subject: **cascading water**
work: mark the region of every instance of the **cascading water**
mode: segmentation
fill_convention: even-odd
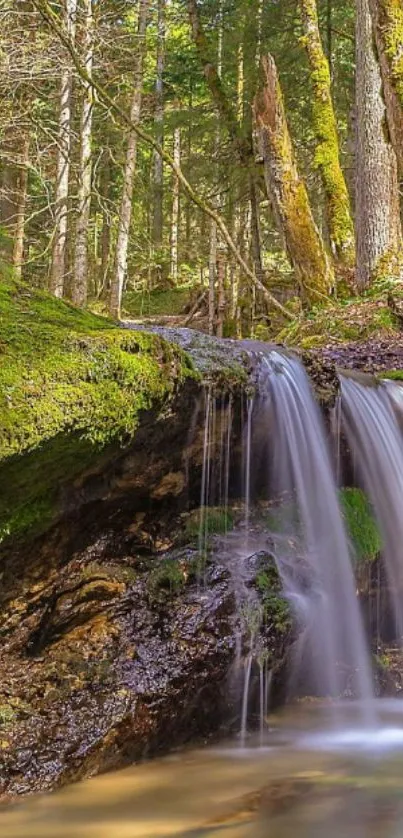
[[[374,508],[380,529],[383,543],[383,556],[389,583],[389,588],[394,607],[397,633],[401,638],[403,634],[403,519],[402,510],[403,488],[403,451],[402,436],[395,410],[401,410],[400,385],[376,383],[363,377],[353,377],[343,373],[340,377],[342,396],[341,400],[343,425],[357,468]]]
[[[288,553],[284,559],[278,554],[278,568],[286,594],[298,612],[301,606],[308,615],[297,653],[304,666],[309,659],[317,691],[330,696],[340,696],[345,688],[345,676],[340,667],[347,666],[354,675],[354,690],[364,702],[368,722],[371,712],[372,687],[369,663],[362,622],[356,595],[347,539],[338,503],[337,488],[333,474],[321,415],[302,364],[293,357],[274,351],[261,353],[257,407],[260,422],[265,421],[273,445],[272,481],[277,493],[285,493],[283,525],[291,537],[291,552],[296,550],[293,538],[297,534],[297,542],[302,550],[302,560],[308,571],[309,588],[304,590]]]
[[[243,675],[240,685],[241,713],[241,739],[245,739],[248,721],[249,691],[251,680],[257,681],[261,738],[272,676],[262,644],[260,631],[263,615],[251,583],[254,557],[261,551],[274,557],[284,592],[298,623],[298,640],[295,645],[294,662],[294,680],[321,696],[337,698],[349,692],[360,699],[361,722],[369,726],[375,721],[371,673],[346,532],[339,506],[337,486],[333,473],[324,424],[303,366],[295,357],[252,342],[243,344],[250,355],[256,371],[256,395],[247,402],[244,419],[242,455],[243,519],[238,532],[231,532],[221,540],[221,549],[232,578],[237,609],[241,618],[236,640],[236,667]],[[215,420],[212,396],[209,392],[206,403],[205,448],[203,467],[202,505],[207,506],[212,483],[210,477]],[[252,508],[256,494],[267,504],[273,503],[282,526],[274,526],[272,519],[256,534],[252,520]],[[224,465],[227,504],[232,422],[228,422],[221,447],[225,452]],[[203,518],[203,531],[201,541],[205,542],[207,529]]]

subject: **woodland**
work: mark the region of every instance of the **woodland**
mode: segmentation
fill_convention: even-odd
[[[402,9],[400,0],[282,0],[204,0],[144,2],[1,0],[1,249],[4,271],[32,286],[114,318],[183,315],[182,319],[216,335],[270,338],[280,335],[287,342],[321,343],[325,324],[331,337],[357,339],[377,331],[393,331],[399,324],[401,261],[400,181],[403,163],[402,70]]]

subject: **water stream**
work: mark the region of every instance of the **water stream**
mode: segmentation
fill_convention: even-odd
[[[389,733],[374,738],[350,741],[348,734],[335,745],[329,738],[328,708],[322,706],[298,707],[270,719],[270,730],[261,748],[257,739],[243,750],[231,741],[209,748],[185,751],[129,769],[105,775],[67,788],[52,795],[29,800],[0,814],[1,835],[5,838],[166,838],[296,838],[394,838],[403,835],[403,798],[402,793],[403,755],[401,734],[392,727],[403,723],[401,702],[382,702],[379,707]]]

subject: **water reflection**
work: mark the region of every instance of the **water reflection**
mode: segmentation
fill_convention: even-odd
[[[403,834],[403,705],[396,703],[380,706],[387,726],[381,731],[364,733],[350,726],[358,709],[351,707],[351,718],[340,733],[324,731],[327,710],[318,713],[318,708],[289,711],[276,719],[263,748],[252,740],[243,751],[235,744],[185,752],[141,766],[107,775],[73,786],[53,795],[33,799],[6,810],[0,816],[0,834],[6,838],[162,838],[167,835],[182,838],[332,838],[400,838]],[[319,728],[314,726],[314,719],[319,720]]]

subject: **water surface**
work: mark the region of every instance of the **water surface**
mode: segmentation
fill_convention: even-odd
[[[356,724],[362,714],[352,704],[343,728],[332,728],[329,708],[313,705],[293,708],[272,719],[262,747],[251,737],[242,750],[236,741],[179,753],[125,770],[109,774],[72,786],[52,795],[34,798],[2,812],[0,816],[0,834],[6,838],[162,838],[167,835],[182,838],[335,838],[400,838],[403,834],[403,703],[379,702],[377,715],[383,717],[383,726],[373,730],[364,730]]]

